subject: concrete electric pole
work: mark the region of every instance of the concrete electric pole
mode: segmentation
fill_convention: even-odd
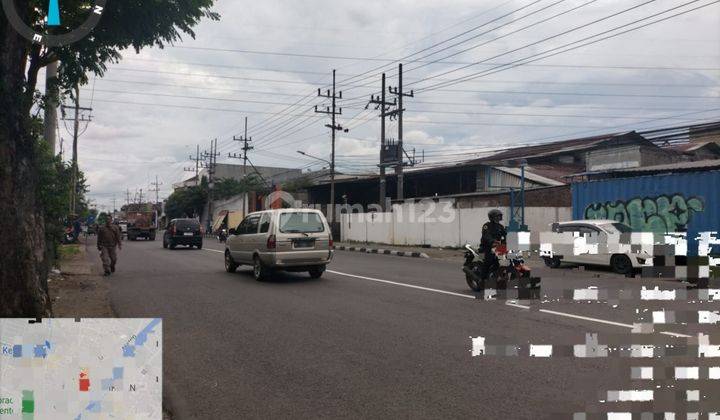
[[[214,179],[217,162],[217,157],[220,153],[217,153],[217,139],[211,140],[210,152],[206,151],[203,152],[202,157],[205,161],[203,166],[208,169],[208,185],[207,224],[207,232],[211,234],[212,226],[212,221],[213,217],[212,212],[213,190],[214,184]]]
[[[329,89],[325,94],[318,88],[318,97],[331,99],[331,107],[326,106],[324,110],[320,110],[316,104],[314,112],[331,115],[331,124],[324,125],[331,129],[331,153],[330,174],[331,178],[330,195],[330,207],[328,210],[328,217],[331,223],[335,222],[334,212],[335,202],[335,155],[336,131],[342,131],[347,133],[349,130],[336,123],[336,117],[342,114],[342,108],[338,108],[336,103],[337,99],[342,99],[342,92],[336,92],[336,70],[333,68],[332,85],[332,93]]]
[[[182,169],[186,172],[191,172],[195,173],[195,182],[196,186],[200,185],[199,175],[200,163],[202,159],[199,148],[199,145],[196,145],[196,154],[194,158],[191,154],[189,157],[190,160],[195,162],[195,169],[186,167]]]
[[[80,121],[88,123],[91,122],[91,117],[86,118],[84,115],[80,115],[81,110],[91,112],[93,108],[86,108],[80,107],[80,96],[79,86],[75,86],[75,101],[73,121],[74,126],[72,134],[73,138],[72,163],[72,184],[70,206],[70,214],[77,214],[77,209],[78,165],[78,139],[81,134],[79,130]],[[69,107],[61,106],[61,111],[63,115],[63,120],[71,120],[64,117],[65,110]]]
[[[159,187],[164,184],[158,182],[158,177],[156,174],[155,178],[155,182],[150,184],[153,188],[149,191],[151,191],[155,192],[156,198],[155,203],[159,205],[159,191],[160,191]]]
[[[389,87],[389,92],[397,96],[397,109],[390,113],[392,116],[396,116],[398,120],[398,137],[397,162],[395,169],[397,180],[397,199],[400,200],[404,199],[404,181],[403,177],[404,163],[403,130],[403,113],[405,109],[403,107],[403,97],[414,97],[414,90],[406,94],[403,90],[403,66],[401,62],[399,65],[398,80],[398,88]]]
[[[248,119],[249,118],[245,117],[245,126],[244,135],[239,138],[233,136],[233,140],[243,142],[242,153],[241,155],[234,154],[228,154],[229,158],[239,159],[243,159],[243,179],[245,182],[247,175],[248,151],[254,149],[254,147],[248,145],[250,141],[251,143],[252,138],[248,136]],[[245,216],[246,208],[246,204],[247,190],[243,195],[243,217]]]
[[[386,116],[390,115],[388,111],[390,106],[395,106],[395,101],[389,103],[386,99],[386,76],[383,72],[381,82],[381,94],[376,96],[372,95],[366,107],[366,109],[371,105],[376,105],[375,109],[380,111],[381,124],[380,137],[381,146],[380,151],[380,166],[379,205],[383,210],[386,210],[385,202],[387,194],[386,193]]]

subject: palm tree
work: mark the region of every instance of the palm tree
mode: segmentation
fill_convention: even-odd
[[[59,0],[49,0],[48,14],[47,23],[50,26],[60,26]]]

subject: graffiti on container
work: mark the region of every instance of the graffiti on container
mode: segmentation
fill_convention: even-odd
[[[626,224],[636,231],[663,233],[686,230],[689,222],[694,212],[704,211],[704,204],[701,198],[697,197],[685,198],[681,193],[671,195],[662,195],[652,198],[635,198],[628,200],[620,200],[612,202],[594,203],[586,207],[584,214],[586,219],[605,219],[614,220]]]

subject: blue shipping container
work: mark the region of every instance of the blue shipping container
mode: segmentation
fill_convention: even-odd
[[[636,231],[651,231],[660,233],[688,231],[689,255],[696,255],[697,247],[696,239],[698,232],[714,231],[720,233],[720,170],[662,174],[572,183],[573,219],[610,219],[622,222],[632,227]]]

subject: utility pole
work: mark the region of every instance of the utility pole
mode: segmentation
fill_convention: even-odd
[[[129,187],[128,189],[127,187],[126,192],[126,203],[129,208],[130,203],[131,203]]]
[[[194,158],[191,154],[189,157],[190,160],[195,162],[195,169],[189,168],[184,168],[182,169],[186,172],[195,172],[196,186],[200,185],[199,175],[200,163],[202,159],[199,148],[199,145],[196,145],[196,154]]]
[[[254,147],[248,145],[250,141],[251,143],[252,138],[248,136],[248,117],[245,117],[245,126],[244,135],[239,138],[233,137],[233,141],[239,141],[243,142],[242,153],[241,157],[234,153],[232,154],[228,153],[228,158],[243,159],[243,180],[245,181],[247,174],[248,151],[254,149]],[[246,191],[243,195],[243,218],[245,215],[246,199],[248,192]]]
[[[113,200],[112,198],[113,204],[113,217],[117,210],[116,203],[116,196],[113,192]]]
[[[248,123],[248,119],[249,118],[245,117],[245,125],[244,136],[237,137],[233,135],[233,141],[238,141],[243,142],[243,146],[241,150],[243,151],[242,155],[230,154],[227,156],[230,158],[243,159],[243,176],[246,176],[246,170],[248,158],[247,151],[254,149],[254,147],[248,145],[250,141],[251,143],[252,138],[248,136],[247,131]]]
[[[72,119],[74,123],[73,134],[72,173],[72,182],[70,206],[70,213],[75,215],[76,211],[77,202],[78,162],[78,139],[81,133],[79,131],[79,126],[80,122],[91,122],[91,117],[86,118],[84,115],[80,116],[80,111],[87,111],[91,112],[93,108],[86,108],[80,107],[79,86],[75,85],[75,98],[74,115]],[[71,120],[65,117],[65,109],[69,107],[61,106],[61,111],[63,115],[63,120]]]
[[[397,199],[400,200],[404,199],[404,176],[403,172],[404,168],[404,164],[403,131],[403,114],[404,110],[403,105],[403,97],[414,97],[414,91],[411,90],[409,94],[403,91],[403,66],[401,62],[399,65],[398,82],[398,88],[389,87],[389,93],[396,95],[398,104],[396,110],[391,113],[398,118],[398,137],[397,162],[395,169],[397,180]],[[412,163],[414,166],[414,159]]]
[[[54,157],[57,138],[57,111],[59,94],[57,84],[58,61],[54,61],[46,66],[46,81],[45,88],[46,106],[44,112],[44,137],[50,148]]]
[[[342,131],[347,133],[349,130],[336,123],[336,115],[342,115],[342,108],[336,108],[336,99],[342,99],[342,92],[336,92],[336,70],[333,69],[332,93],[329,89],[326,93],[322,93],[320,87],[318,90],[318,97],[331,99],[331,107],[326,106],[324,110],[320,110],[316,104],[314,112],[331,115],[332,120],[331,124],[324,125],[331,129],[331,153],[330,174],[331,178],[330,197],[330,207],[328,210],[328,215],[331,223],[335,222],[334,212],[335,202],[335,153],[336,131]]]
[[[386,189],[386,161],[387,157],[386,146],[386,116],[391,115],[388,111],[390,107],[395,105],[395,101],[389,103],[386,99],[386,75],[384,72],[382,75],[381,87],[382,85],[381,94],[377,96],[372,95],[366,107],[366,110],[371,104],[376,105],[375,109],[380,110],[381,126],[380,141],[381,139],[380,158],[380,166],[379,205],[385,211]]]
[[[154,187],[149,191],[154,191],[156,196],[156,200],[155,203],[158,204],[159,204],[159,186],[163,185],[163,183],[159,183],[158,178],[158,176],[156,175],[154,183],[150,183],[152,184],[150,185]]]
[[[208,169],[208,197],[207,212],[208,216],[207,223],[208,233],[210,233],[212,226],[212,206],[213,196],[214,178],[217,161],[217,157],[220,153],[217,153],[217,139],[211,140],[210,152],[204,150],[201,156],[205,160],[204,167]]]

